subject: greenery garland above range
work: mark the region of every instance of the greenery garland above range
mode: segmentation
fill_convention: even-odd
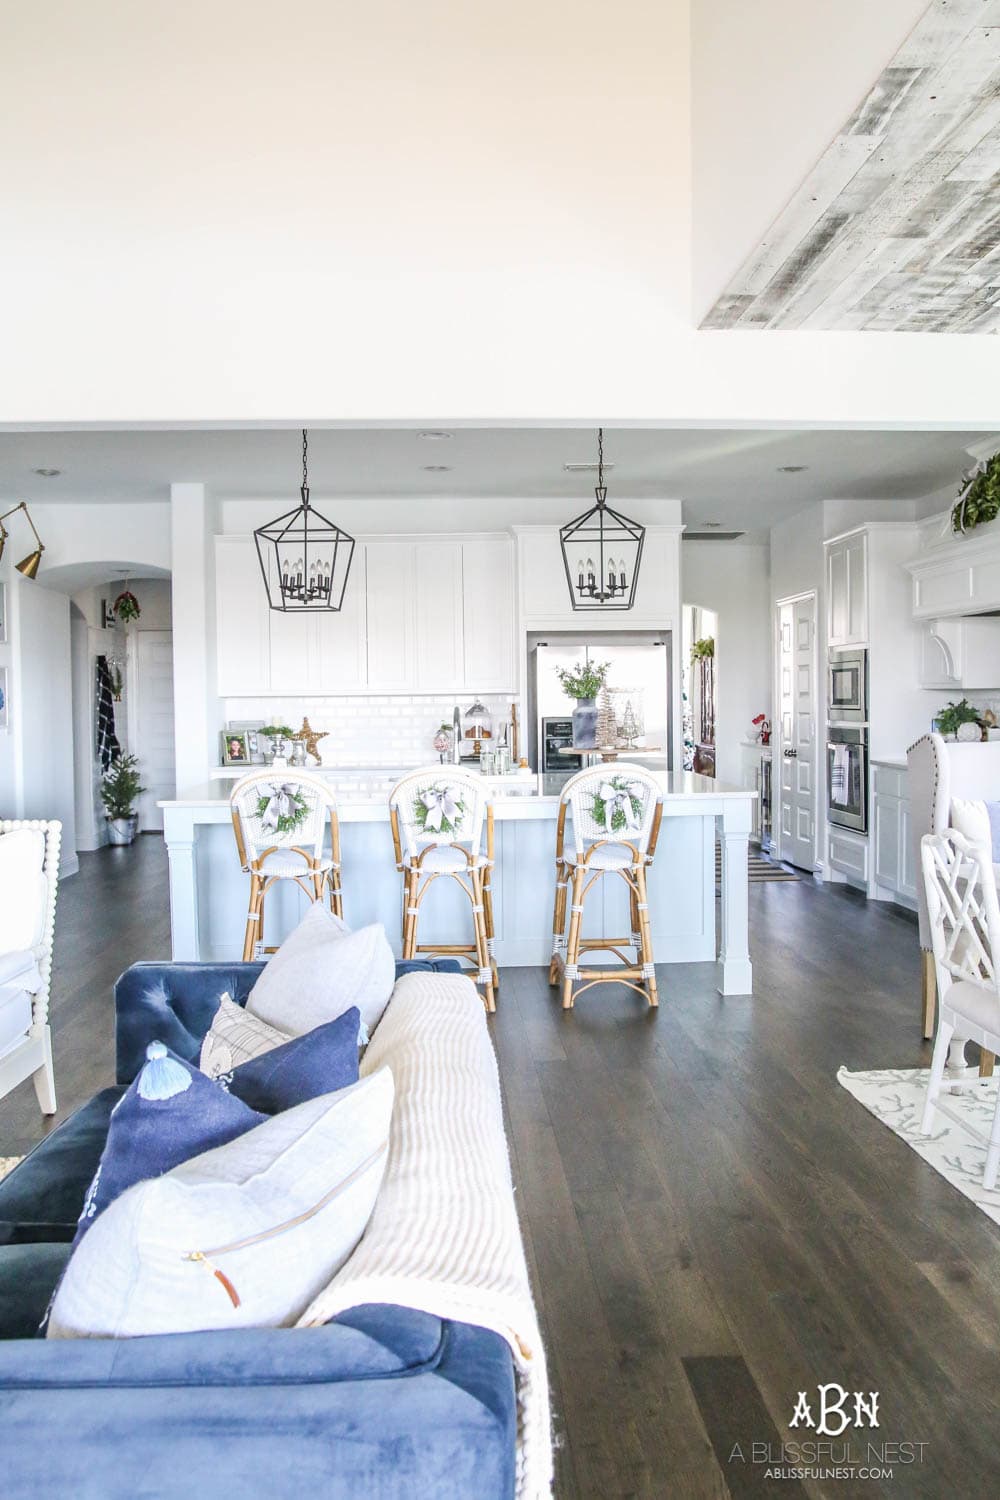
[[[1000,513],[1000,452],[978,467],[963,479],[963,486],[951,513],[952,530],[956,533],[964,534],[978,526],[995,519]]]

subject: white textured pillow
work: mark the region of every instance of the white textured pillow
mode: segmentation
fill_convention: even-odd
[[[992,833],[989,815],[984,800],[953,799],[951,804],[950,819],[951,827],[975,844],[986,846],[992,861]]]
[[[161,1176],[138,1183],[115,1200],[95,1221],[72,1255],[54,1301],[47,1330],[48,1338],[123,1337],[214,1329],[292,1325],[353,1252],[372,1214],[385,1167],[394,1090],[391,1072],[384,1067],[357,1084],[287,1110],[226,1145],[203,1154]]]
[[[376,923],[353,932],[320,904],[316,902],[268,962],[249,995],[247,1011],[286,1033],[298,1036],[336,1018],[353,1006],[358,1006],[364,1026],[371,1033],[379,1021],[391,995],[395,977],[395,961],[383,927]]]
[[[47,898],[47,882],[44,872],[45,836],[41,830],[21,828],[0,835],[0,952],[34,949],[44,935]]]
[[[199,1060],[200,1071],[213,1078],[231,1072],[235,1068],[284,1044],[290,1039],[288,1034],[276,1029],[234,1002],[228,993],[224,993],[210,1029],[204,1038]]]

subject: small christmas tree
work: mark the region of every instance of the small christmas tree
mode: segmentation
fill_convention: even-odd
[[[613,746],[617,743],[616,725],[609,692],[606,687],[602,687],[598,701],[598,710],[596,734],[596,744],[601,747]]]
[[[631,700],[626,703],[622,721],[622,735],[630,749],[634,747],[634,742],[641,732],[639,725]]]

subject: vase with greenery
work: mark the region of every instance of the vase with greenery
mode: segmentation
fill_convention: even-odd
[[[101,784],[100,793],[105,809],[109,832],[109,842],[114,845],[131,845],[136,834],[137,820],[135,805],[138,798],[146,789],[141,783],[138,768],[138,759],[133,755],[123,755],[118,757],[104,774]]]
[[[597,696],[604,685],[611,662],[597,663],[586,661],[575,663],[571,669],[561,668],[556,669],[561,684],[566,695],[576,701],[572,714],[574,747],[586,749],[596,748],[598,723]]]
[[[962,724],[973,724],[981,728],[980,713],[964,698],[957,703],[951,702],[936,715],[937,728],[944,738],[955,739]]]
[[[265,752],[265,758],[270,764],[277,760],[283,760],[287,758],[289,747],[289,742],[294,738],[294,731],[290,726],[282,724],[272,724],[257,730],[258,744],[263,739],[270,741],[270,757]]]

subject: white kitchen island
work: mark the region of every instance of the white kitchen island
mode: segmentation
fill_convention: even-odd
[[[691,773],[663,773],[663,824],[648,887],[655,956],[658,964],[718,962],[718,988],[723,995],[751,994],[752,974],[748,943],[748,845],[755,793]],[[239,867],[228,802],[230,783],[216,779],[162,804],[169,865],[172,948],[174,960],[236,961],[241,956],[250,883]],[[534,780],[527,790],[495,793],[496,863],[493,881],[497,962],[502,967],[549,964],[552,946],[555,827],[560,798],[540,793]],[[345,784],[342,772],[327,772],[337,780],[342,843],[344,914],[352,928],[380,921],[399,955],[402,880],[395,868],[386,798],[372,795],[361,781],[356,796]],[[450,882],[438,881],[421,912],[421,942],[460,942],[470,923],[468,902]],[[629,930],[625,883],[605,879],[586,902],[584,936]],[[292,882],[283,882],[268,893],[265,914],[266,942],[278,943],[304,912],[307,899]],[[715,846],[717,831],[723,847],[721,941],[716,945]]]

